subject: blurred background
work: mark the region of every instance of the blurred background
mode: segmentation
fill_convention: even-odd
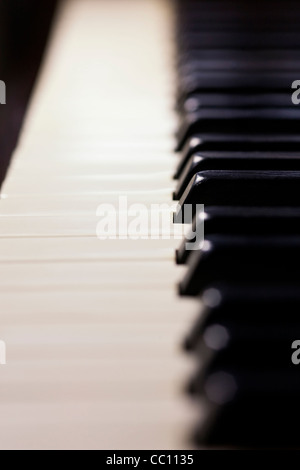
[[[6,105],[0,105],[0,184],[2,184],[9,163],[10,157],[15,146],[20,128],[33,85],[38,72],[41,59],[46,43],[50,26],[54,15],[57,0],[0,0],[0,79],[6,83]]]

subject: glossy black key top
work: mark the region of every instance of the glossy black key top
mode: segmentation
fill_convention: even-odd
[[[231,70],[240,70],[242,65],[259,63],[261,64],[265,63],[268,71],[268,64],[280,64],[287,61],[295,65],[297,70],[300,58],[298,50],[284,49],[275,49],[247,50],[242,51],[236,48],[230,49],[214,49],[193,51],[189,51],[184,54],[180,54],[177,59],[179,71],[183,67],[188,67],[191,63],[191,71],[198,70],[202,71],[201,63],[204,63],[208,61],[215,64],[221,64],[225,61],[232,64]],[[217,66],[212,66],[211,70],[217,70]],[[194,64],[198,65],[194,69]],[[285,70],[283,67],[281,70]],[[292,67],[290,70],[294,70]]]
[[[207,286],[214,282],[253,282],[254,278],[256,282],[273,283],[295,283],[300,281],[300,272],[299,268],[300,258],[300,238],[296,236],[257,236],[253,237],[243,236],[238,237],[221,235],[214,235],[206,238],[201,250],[193,252],[190,256],[187,270],[179,285],[179,294],[195,296],[200,294]]]
[[[260,18],[256,18],[256,23],[248,17],[249,21],[236,21],[232,18],[222,22],[221,19],[207,18],[201,14],[200,18],[197,14],[186,22],[184,18],[180,17],[180,25],[178,34],[193,33],[197,33],[201,27],[201,31],[208,31],[212,33],[224,31],[231,32],[256,32],[256,34],[271,32],[273,31],[286,33],[290,31],[298,32],[297,26],[289,20],[283,19],[271,22],[269,21],[261,22]],[[271,20],[269,16],[267,20]]]
[[[291,94],[290,91],[287,93],[252,94],[222,93],[199,93],[191,96],[186,100],[184,102],[182,106],[182,114],[192,114],[204,108],[245,108],[243,109],[252,108],[256,109],[269,107],[271,108],[290,107],[294,106],[291,100]]]
[[[209,58],[198,59],[191,57],[189,61],[185,60],[180,63],[178,72],[179,78],[191,75],[203,71],[218,71],[221,73],[228,70],[235,71],[239,70],[252,72],[259,73],[263,71],[272,71],[276,74],[276,71],[294,71],[299,70],[300,64],[299,58],[297,60],[298,53],[296,53],[294,59],[283,58],[282,60],[275,60],[271,58],[260,58],[253,54],[253,57],[248,58],[242,57],[237,60],[233,57],[222,57],[222,55],[217,60]]]
[[[233,48],[245,50],[262,49],[262,47],[266,49],[300,49],[300,36],[299,32],[292,31],[284,32],[274,32],[270,31],[257,34],[257,31],[237,32],[228,31],[224,32],[223,31],[206,32],[199,32],[181,34],[178,42],[179,44],[179,50],[195,51],[203,49],[228,49]]]
[[[175,174],[175,178],[178,178],[191,155],[199,151],[270,151],[281,151],[285,152],[294,151],[300,151],[300,134],[284,134],[280,133],[272,134],[255,134],[249,133],[245,134],[231,133],[226,134],[222,133],[218,134],[213,133],[209,134],[200,133],[188,138],[182,150],[177,168]]]
[[[257,284],[254,279],[252,282],[246,284],[225,282],[213,284],[207,287],[201,295],[201,307],[199,312],[199,316],[192,327],[184,342],[185,349],[189,351],[195,350],[203,335],[205,330],[209,327],[215,324],[224,324],[224,322],[235,325],[245,325],[254,327],[261,326],[282,325],[282,317],[284,311],[284,324],[289,324],[297,322],[299,318],[300,304],[300,294],[299,285]],[[222,328],[219,333],[222,336]],[[266,336],[268,336],[268,332],[265,332]],[[223,344],[226,345],[225,339]]]
[[[206,206],[203,212],[194,217],[191,229],[186,235],[176,252],[176,260],[178,264],[185,264],[193,251],[200,250],[204,232],[206,236],[217,234],[232,235],[248,235],[249,237],[257,235],[300,235],[300,207],[251,207],[231,206]]]
[[[300,338],[300,325],[294,311],[294,321],[282,323],[278,322],[269,324],[264,320],[262,308],[260,309],[261,317],[255,324],[244,321],[240,317],[240,321],[231,322],[225,319],[219,323],[212,324],[204,328],[202,335],[198,339],[194,353],[201,361],[197,379],[204,375],[208,368],[215,369],[229,367],[244,367],[251,371],[266,369],[280,368],[282,369],[290,367],[291,353],[292,355],[291,346],[295,338]],[[197,382],[196,380],[190,389],[197,389]],[[201,393],[201,387],[197,390]]]
[[[295,77],[295,72],[289,71],[277,73],[271,72],[259,73],[239,72],[237,71],[233,72],[203,71],[186,76],[180,80],[178,92],[179,100],[184,100],[192,94],[203,91],[208,92],[241,92],[254,93],[258,90],[261,92],[276,91],[286,91],[290,89]]]
[[[177,136],[178,144],[177,150],[181,150],[188,138],[200,132],[245,133],[251,132],[254,133],[296,133],[300,127],[300,109],[295,106],[294,107],[273,109],[267,108],[256,109],[218,108],[204,108],[197,112],[186,115],[180,126]]]
[[[283,9],[282,1],[271,1],[265,0],[261,3],[246,1],[242,2],[222,1],[192,1],[184,0],[177,3],[177,15],[181,25],[189,25],[195,22],[202,30],[202,25],[210,25],[216,22],[242,24],[240,25],[249,24],[255,29],[257,24],[267,28],[273,24],[279,25],[287,23],[290,24],[297,24],[299,17],[299,13],[296,7],[297,3],[286,0]]]
[[[296,367],[292,365],[289,357],[286,369],[278,369],[250,371],[245,368],[230,367],[211,370],[198,384],[201,394],[201,399],[206,411],[204,419],[194,435],[196,442],[202,445],[225,446],[276,447],[299,447],[298,423],[300,419],[299,397],[300,391],[300,375]],[[255,343],[251,347],[255,349]]]
[[[197,205],[229,205],[252,206],[300,206],[300,171],[252,171],[248,170],[242,171],[237,170],[233,171],[227,170],[206,170],[196,174],[193,178],[179,201],[178,208],[174,216],[174,222],[179,223],[192,223],[192,218],[196,213],[198,208]]]
[[[294,152],[289,153],[275,152],[198,152],[190,157],[181,174],[174,193],[175,200],[180,198],[194,175],[198,172],[206,170],[274,170],[278,171],[283,170],[294,170],[300,171],[300,153]]]

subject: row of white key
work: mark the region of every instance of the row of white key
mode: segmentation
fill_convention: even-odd
[[[128,204],[142,204],[148,212],[154,203],[172,205],[174,158],[172,151],[174,123],[172,107],[172,16],[169,2],[158,0],[64,0],[61,6],[45,63],[31,103],[9,174],[3,186],[0,204],[0,338],[7,344],[7,365],[0,368],[1,402],[0,447],[6,449],[95,449],[182,448],[190,446],[186,438],[195,413],[182,392],[191,365],[180,349],[180,343],[195,314],[194,301],[177,298],[176,283],[183,271],[174,265],[174,249],[179,244],[180,230],[172,225],[168,234],[156,226],[156,239],[117,239],[113,230],[108,240],[97,239],[98,210],[99,204],[113,204],[119,216],[119,196],[126,196]]]

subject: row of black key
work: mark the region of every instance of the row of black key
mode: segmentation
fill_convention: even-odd
[[[180,201],[173,221],[191,223],[191,229],[176,253],[177,263],[188,265],[178,288],[180,295],[198,296],[199,300],[199,317],[184,339],[185,349],[197,359],[198,368],[187,384],[187,391],[205,407],[193,437],[200,445],[255,447],[297,447],[299,442],[297,422],[300,417],[300,371],[292,360],[294,341],[300,338],[300,109],[292,101],[292,83],[300,77],[300,37],[298,28],[300,13],[295,1],[255,2],[235,0],[181,0],[177,6],[178,68],[177,106],[180,122],[177,138],[179,161],[175,175],[177,182],[173,199]],[[198,239],[204,227],[204,241]]]

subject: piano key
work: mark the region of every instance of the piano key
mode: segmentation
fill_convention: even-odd
[[[90,215],[94,215],[100,204],[108,204],[116,210],[116,212],[127,209],[134,204],[139,204],[142,202],[144,209],[153,210],[154,204],[166,204],[170,203],[172,192],[170,188],[150,191],[125,191],[121,193],[108,191],[104,192],[99,191],[90,193],[55,194],[51,194],[44,195],[42,199],[34,194],[1,194],[0,205],[0,217],[4,215],[41,215],[39,216],[47,215],[51,216],[67,214],[68,215],[80,214],[85,216]]]
[[[134,175],[149,173],[154,173],[160,171],[167,174],[174,163],[174,156],[167,152],[153,155],[153,151],[146,155],[146,151],[142,159],[140,150],[136,151],[132,150],[130,153],[124,152],[120,156],[120,151],[106,151],[106,154],[110,162],[106,162],[101,159],[101,152],[87,152],[84,161],[82,161],[82,152],[67,151],[62,155],[57,155],[53,156],[52,152],[45,152],[42,157],[37,157],[32,153],[27,158],[19,158],[15,155],[10,168],[16,177],[26,177],[35,174],[39,177],[43,177],[46,171],[48,175],[64,177],[93,176],[99,175],[101,176],[108,175],[113,177],[116,173]]]
[[[234,93],[230,94],[214,93],[198,93],[191,96],[183,103],[182,110],[183,114],[195,113],[203,108],[251,108],[276,108],[293,106],[290,93],[248,94],[240,94]]]
[[[300,151],[300,137],[296,134],[283,134],[277,133],[273,135],[271,134],[254,134],[250,133],[244,134],[234,133],[222,134],[212,134],[196,134],[188,138],[182,150],[179,162],[175,174],[175,178],[178,178],[183,168],[186,164],[189,158],[195,153],[201,151],[284,151],[282,152],[296,151]]]
[[[262,43],[265,49],[300,49],[300,36],[298,32],[292,31],[282,32],[277,32],[268,31],[267,33],[263,32],[259,34],[255,31],[240,32],[214,31],[214,33],[200,31],[202,32],[181,33],[179,40],[179,50],[186,50],[191,51],[205,49],[205,50],[214,49],[227,49],[234,48],[244,50],[251,50],[256,49],[260,50],[262,47]]]
[[[300,245],[297,236],[239,236],[213,235],[205,239],[201,250],[195,251],[190,257],[187,270],[179,285],[179,294],[184,295],[197,295],[212,282],[232,281],[239,282],[251,282],[255,277],[257,281],[285,283],[299,281],[299,275],[297,265],[300,254]],[[288,269],[282,269],[285,265]]]
[[[228,34],[255,33],[258,35],[265,35],[269,33],[288,33],[289,31],[297,33],[298,31],[295,22],[290,18],[272,18],[270,14],[267,17],[264,22],[257,13],[255,18],[249,13],[245,14],[245,10],[239,19],[235,18],[231,10],[231,18],[217,18],[214,16],[206,16],[202,10],[199,16],[196,14],[200,12],[193,11],[196,15],[188,19],[182,14],[178,15],[176,29],[178,41],[182,35],[185,38],[190,36],[195,37],[199,32],[206,33],[220,34],[223,32]],[[238,49],[238,44],[234,44],[234,47],[241,51],[246,51],[249,49]],[[197,44],[195,44],[197,50],[201,51],[201,47],[197,48]],[[256,50],[260,51],[261,47]]]
[[[237,170],[233,171],[227,170],[207,170],[198,173],[194,176],[181,198],[173,220],[178,223],[190,223],[197,210],[197,204],[212,205],[234,205],[236,204],[246,206],[299,206],[298,193],[298,189],[300,177],[300,172],[296,171],[261,171],[249,170],[241,171]]]
[[[267,63],[265,64],[268,69],[268,62],[280,64],[282,62],[289,61],[297,65],[299,62],[298,51],[289,49],[272,49],[262,48],[258,50],[240,50],[234,47],[230,49],[210,49],[206,50],[188,51],[183,55],[178,57],[178,62],[179,66],[183,65],[184,66],[189,64],[198,63],[202,61],[213,61],[216,63],[226,60],[227,61],[232,62],[234,69],[239,68],[239,64],[244,64],[258,61]],[[235,63],[237,67],[234,67]]]
[[[26,375],[27,384],[24,388],[23,400],[27,403],[47,401],[51,402],[55,401],[57,385],[59,383],[61,389],[62,401],[68,401],[68,397],[72,395],[74,400],[81,400],[85,390],[75,378],[77,374],[81,374],[86,385],[86,400],[92,400],[105,401],[109,400],[116,403],[122,400],[127,403],[133,400],[140,403],[146,400],[154,400],[158,393],[164,401],[170,399],[170,391],[169,384],[171,383],[175,389],[180,386],[180,375],[186,373],[188,369],[184,365],[184,361],[179,360],[175,367],[171,360],[164,363],[164,367],[158,362],[149,363],[146,371],[145,362],[136,360],[130,363],[122,362],[127,371],[127,381],[122,381],[120,374],[120,362],[115,360],[109,360],[109,367],[101,362],[83,361],[79,364],[71,365],[67,363],[60,364],[59,371],[51,362],[48,366],[48,374],[44,373],[44,367],[40,364],[34,364],[29,367],[24,364],[14,367],[14,373],[22,370]],[[3,400],[17,403],[18,393],[10,391],[9,380],[13,375],[7,373],[2,384],[2,394]],[[141,377],[138,385],[133,384],[136,373]],[[41,379],[35,388],[34,384],[38,375]],[[95,372],[97,368],[101,375],[101,381]],[[162,371],[165,366],[169,371]]]
[[[225,3],[221,1],[202,2],[190,2],[186,1],[185,3],[179,3],[177,6],[178,17],[189,24],[192,21],[199,22],[202,29],[202,23],[207,24],[216,21],[220,21],[225,24],[232,21],[236,24],[247,23],[247,18],[251,24],[260,24],[267,27],[270,24],[277,23],[281,24],[286,22],[293,23],[294,18],[298,18],[298,11],[293,8],[296,2],[290,1],[285,2],[290,8],[282,9],[282,5],[281,1],[266,1],[262,4],[254,4],[250,2],[244,2],[242,3],[229,1]]]
[[[202,233],[207,236],[215,234],[234,235],[249,235],[249,237],[257,235],[267,235],[271,236],[274,234],[291,235],[299,233],[300,229],[300,211],[299,207],[247,207],[247,211],[243,206],[207,206],[203,212],[193,219],[192,227],[187,233],[179,247],[176,251],[176,260],[178,264],[185,264],[193,251],[201,249],[203,238]]]
[[[49,262],[64,262],[69,261],[73,262],[82,261],[107,261],[112,262],[115,260],[134,260],[138,259],[149,260],[174,260],[174,251],[178,244],[178,238],[160,239],[131,239],[111,238],[100,240],[95,236],[85,237],[66,237],[63,244],[60,237],[26,237],[0,238],[0,263]]]
[[[281,312],[285,311],[285,323],[288,325],[297,321],[300,299],[298,285],[269,285],[267,284],[263,286],[252,281],[250,284],[232,284],[227,282],[213,284],[203,291],[201,298],[201,306],[198,317],[192,327],[184,342],[185,349],[189,351],[195,350],[199,341],[204,333],[205,328],[215,324],[220,324],[223,322],[229,322],[234,325],[261,326],[267,326],[271,329],[272,325],[281,325],[282,321]],[[266,339],[268,334],[264,332]]]
[[[179,18],[183,17],[183,20],[189,24],[193,20],[198,22],[202,20],[205,24],[209,21],[217,21],[225,22],[233,20],[237,23],[243,20],[247,23],[247,17],[252,23],[258,21],[258,23],[264,25],[267,19],[269,19],[269,23],[284,22],[288,21],[293,23],[293,19],[298,17],[298,13],[296,10],[294,18],[294,11],[288,8],[283,10],[281,1],[274,1],[266,0],[263,4],[255,5],[249,1],[242,4],[236,1],[228,1],[225,3],[221,1],[201,2],[187,0],[185,3],[178,3],[176,10]],[[295,6],[295,1],[292,0],[285,3],[290,7]],[[245,19],[245,12],[247,15]]]
[[[168,239],[173,238],[182,239],[184,232],[184,228],[172,224],[173,213],[170,205],[166,211],[157,211],[150,220],[149,214],[143,205],[144,219],[137,208],[139,214],[128,220],[128,213],[124,211],[123,216],[127,222],[119,228],[120,213],[114,211],[111,213],[105,208],[97,215],[96,210],[94,214],[86,215],[79,214],[39,215],[32,215],[0,216],[0,238],[15,237],[21,238],[28,237],[92,237],[97,236],[99,240],[108,238],[115,239],[124,237],[133,239],[138,238],[150,239],[155,238],[159,239],[164,238]]]
[[[231,322],[224,320],[219,323],[212,324],[203,329],[203,333],[198,339],[194,353],[201,361],[196,381],[192,380],[190,384],[191,390],[201,392],[202,387],[200,383],[202,378],[208,369],[219,369],[231,367],[245,368],[251,371],[279,369],[284,370],[290,360],[291,352],[290,344],[292,344],[295,337],[299,338],[299,325],[296,318],[284,325],[280,324],[266,323],[263,317],[263,313],[261,310],[262,316],[261,322],[248,324],[245,322]]]
[[[197,73],[191,74],[182,79],[179,84],[179,102],[185,99],[190,95],[201,91],[210,92],[220,91],[225,92],[232,92],[232,91],[248,93],[260,91],[265,93],[269,91],[285,91],[291,87],[291,85],[295,79],[295,74],[291,72],[282,72],[274,74],[275,72],[251,74],[248,72],[238,72],[240,71],[228,72],[222,71],[222,75],[217,71],[202,71]]]
[[[294,60],[287,58],[276,60],[272,57],[257,57],[256,53],[249,57],[242,56],[236,59],[236,54],[232,54],[232,57],[226,57],[226,50],[224,54],[220,54],[220,58],[211,59],[205,57],[203,58],[192,58],[198,54],[193,54],[189,57],[180,61],[179,70],[178,69],[179,78],[196,74],[202,71],[218,71],[221,73],[224,71],[247,71],[250,73],[260,73],[273,71],[273,73],[280,71],[294,71],[299,70],[300,62],[297,58],[297,54],[294,54]]]
[[[5,410],[7,416],[13,416],[4,423],[7,433],[0,434],[3,447],[11,449],[24,447],[24,435],[26,435],[26,447],[30,450],[36,450],[37,435],[42,436],[46,431],[52,437],[43,444],[43,448],[50,450],[54,448],[60,450],[67,448],[72,450],[81,449],[89,450],[99,447],[99,440],[102,448],[113,450],[115,445],[120,449],[129,449],[132,445],[132,435],[137,436],[134,440],[136,446],[143,450],[161,447],[162,440],[166,442],[166,447],[180,450],[182,445],[187,449],[195,448],[187,439],[184,431],[189,422],[193,422],[195,415],[195,410],[190,408],[185,401],[179,408],[176,404],[176,398],[163,401],[158,405],[153,399],[137,404],[123,403],[121,397],[118,403],[108,401],[102,402],[97,401],[94,408],[90,406],[90,401],[81,401],[74,409],[74,404],[69,402],[34,404],[6,403],[1,406],[2,416]],[[158,427],[153,418],[154,409],[160,417]],[[44,410],[43,416],[39,412],[33,420],[36,410]],[[140,421],[136,416],[142,417],[143,425],[141,427]],[[120,416],[118,420],[111,418],[116,415]],[[132,434],[128,435],[128,428],[132,429]],[[60,433],[56,432],[59,426]],[[64,436],[63,441],[60,435]]]
[[[115,290],[112,286],[102,290],[98,287],[76,289],[70,285],[58,287],[31,289],[2,290],[1,298],[5,307],[1,313],[2,328],[8,344],[12,341],[10,331],[14,334],[31,322],[32,329],[32,342],[34,347],[36,341],[41,344],[39,337],[35,336],[40,328],[41,338],[45,336],[49,326],[49,334],[52,328],[59,339],[59,327],[67,333],[67,327],[70,322],[79,335],[80,326],[87,333],[82,342],[88,345],[88,336],[93,326],[100,328],[108,327],[109,336],[113,336],[113,328],[119,326],[118,336],[111,339],[117,349],[122,337],[122,326],[124,330],[124,340],[130,342],[130,338],[125,336],[126,328],[128,333],[132,328],[139,332],[139,337],[143,336],[143,324],[145,329],[144,333],[150,336],[151,331],[162,328],[156,341],[171,345],[168,337],[161,336],[171,322],[170,331],[176,332],[176,338],[180,338],[187,322],[195,321],[195,300],[185,299],[178,301],[175,291],[163,285],[161,290],[155,289],[158,297],[151,303],[143,308],[143,299],[150,287],[141,286],[137,289],[129,283],[117,289],[124,300],[124,308],[120,310],[117,296],[113,294]],[[20,342],[19,346],[21,350],[22,338],[17,335],[15,340]],[[162,315],[163,309],[169,310],[167,316]],[[91,342],[98,343],[96,335]],[[149,351],[145,349],[145,358]],[[186,308],[186,315],[181,314]],[[25,305],[20,305],[21,299]],[[26,354],[33,354],[30,350]],[[55,300],[55,308],[52,306]],[[94,304],[89,307],[90,302]]]
[[[199,152],[191,156],[183,170],[174,193],[174,199],[180,199],[183,193],[194,175],[198,172],[206,170],[287,170],[300,170],[300,158],[298,153],[264,152],[225,152]]]
[[[215,5],[213,14],[208,8],[208,3],[205,8],[200,8],[195,4],[188,9],[183,9],[177,12],[177,35],[188,33],[197,33],[200,31],[220,32],[256,32],[257,34],[270,32],[273,31],[277,32],[297,31],[296,26],[291,16],[285,17],[281,15],[282,11],[280,7],[275,11],[275,15],[269,10],[266,17],[266,11],[260,10],[254,12],[249,10],[246,3],[243,4],[243,11],[234,10],[230,4],[230,16],[226,17],[226,11],[222,10],[222,4]],[[190,10],[191,14],[190,16],[186,10]],[[275,6],[273,2],[272,8]]]
[[[202,387],[206,404],[207,414],[202,420],[201,425],[195,433],[196,442],[202,445],[223,446],[230,445],[231,442],[235,442],[237,446],[257,448],[262,447],[292,447],[297,445],[297,430],[293,425],[289,426],[291,414],[294,418],[296,423],[298,414],[297,399],[300,384],[299,375],[296,370],[254,371],[224,368],[207,375]],[[276,421],[272,420],[273,415],[276,409]],[[278,410],[278,401],[282,404]],[[287,431],[282,433],[282,428]]]
[[[16,176],[12,177],[3,184],[3,192],[9,194],[9,193],[20,194],[24,193],[29,194],[75,194],[79,192],[86,192],[90,193],[98,191],[120,192],[125,191],[135,191],[164,189],[170,187],[172,183],[169,172],[162,173],[134,174],[128,174],[100,175],[78,176],[54,176],[51,178],[48,174],[47,177],[37,179],[32,181],[25,178]]]
[[[295,133],[299,124],[300,112],[295,106],[291,108],[270,109],[268,108],[254,109],[246,109],[204,108],[196,113],[187,115],[181,123],[179,129],[177,136],[178,142],[178,150],[182,149],[188,138],[200,132],[220,132],[224,133],[228,132],[232,133],[233,129],[237,133],[255,132],[274,133],[278,132],[285,133]]]
[[[40,290],[63,289],[67,287],[77,289],[96,289],[103,290],[110,287],[111,283],[111,278],[114,277],[114,284],[116,291],[124,286],[136,288],[140,286],[146,285],[150,288],[156,289],[173,286],[172,275],[175,271],[174,266],[166,264],[162,267],[159,260],[148,263],[137,260],[124,260],[114,262],[101,260],[101,262],[85,261],[76,260],[76,271],[70,262],[65,261],[55,262],[47,262],[30,264],[14,262],[5,264],[5,268],[0,275],[0,291],[15,291],[28,289],[35,290]],[[160,269],[163,279],[157,279],[157,269]],[[126,273],[126,279],[124,279],[124,270]]]

